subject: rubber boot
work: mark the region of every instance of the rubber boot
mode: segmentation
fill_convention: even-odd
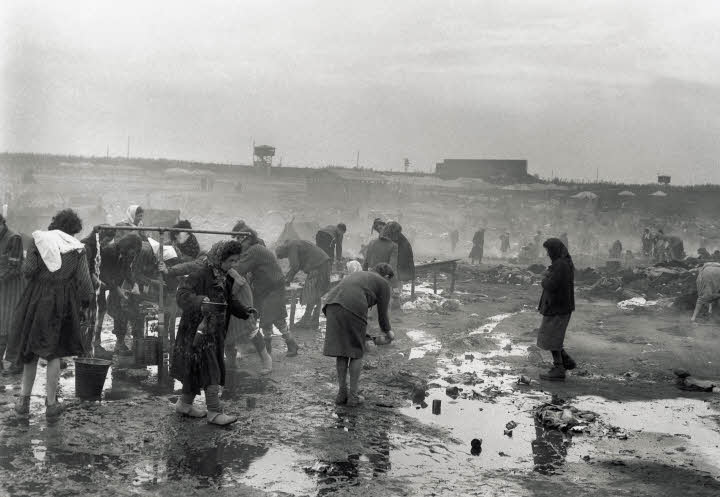
[[[563,349],[561,352],[563,366],[565,370],[572,370],[576,368],[576,363],[574,359]]]
[[[541,380],[552,381],[564,381],[566,378],[565,368],[561,365],[556,365],[546,373],[542,373],[539,375]]]
[[[16,415],[21,416],[29,416],[30,396],[28,395],[26,396],[18,396],[14,409]]]
[[[294,357],[298,355],[298,346],[292,334],[289,330],[285,330],[282,334],[287,346],[287,350],[286,357]]]
[[[259,374],[270,374],[272,370],[273,363],[271,355],[267,351],[264,337],[262,333],[258,333],[252,338],[252,342],[262,362],[262,367]]]
[[[235,369],[237,366],[237,350],[235,347],[227,346],[225,348],[225,361],[227,369]]]

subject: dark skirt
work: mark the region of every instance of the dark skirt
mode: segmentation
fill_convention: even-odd
[[[330,304],[325,306],[323,310],[327,319],[327,323],[323,351],[324,356],[337,357],[348,357],[354,359],[358,359],[362,358],[366,349],[366,335],[367,321],[357,316],[346,309],[339,304]]]
[[[562,350],[564,345],[564,340],[566,331],[572,314],[565,314],[563,315],[543,316],[542,322],[539,331],[537,341],[537,346],[544,350],[555,351]]]
[[[68,281],[45,281],[31,281],[23,293],[14,314],[13,327],[18,333],[18,362],[29,363],[39,357],[48,360],[64,357],[80,355],[84,353],[83,340],[81,329],[80,307],[76,284]]]
[[[469,255],[470,260],[482,260],[484,253],[484,246],[482,245],[473,245],[473,246]]]
[[[277,288],[262,296],[254,295],[254,303],[259,315],[259,324],[261,329],[267,329],[274,324],[279,328],[285,327],[280,325],[286,320],[287,316],[286,301],[287,301],[284,283],[281,287]]]
[[[225,381],[224,347],[225,335],[225,312],[216,313],[208,317],[208,323],[207,330],[200,336],[197,344],[193,345],[197,328],[202,320],[202,314],[198,312],[184,312],[182,316],[173,350],[173,357],[170,370],[171,376],[183,383],[183,393],[199,394],[204,389],[211,385],[224,385]]]
[[[301,304],[305,305],[318,303],[323,295],[330,289],[331,263],[328,261],[313,270],[307,275],[300,299]]]

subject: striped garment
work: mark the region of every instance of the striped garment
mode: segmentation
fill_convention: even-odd
[[[306,278],[300,299],[301,304],[305,305],[312,304],[319,304],[322,296],[327,293],[330,287],[331,265],[330,261],[326,260],[323,264],[309,272]]]
[[[23,258],[22,242],[19,235],[6,228],[0,232],[0,337],[5,337],[10,333],[14,311],[26,285],[26,281],[21,272],[21,266]]]

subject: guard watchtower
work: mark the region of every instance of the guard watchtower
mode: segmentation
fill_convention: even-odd
[[[275,155],[275,147],[264,145],[254,146],[253,166],[256,171],[262,171],[269,176],[272,165],[273,158]]]

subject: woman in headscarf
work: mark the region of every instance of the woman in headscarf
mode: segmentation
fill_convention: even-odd
[[[543,290],[538,309],[543,316],[538,335],[537,344],[539,348],[551,351],[553,359],[553,368],[547,373],[540,374],[540,379],[555,381],[564,381],[566,374],[566,370],[573,370],[576,366],[575,362],[564,349],[564,341],[567,328],[572,313],[575,309],[574,288],[574,265],[571,257],[561,240],[553,237],[544,242],[543,246],[546,250],[551,263],[542,282]]]
[[[170,232],[170,242],[175,249],[180,260],[179,262],[186,262],[197,259],[200,255],[201,251],[198,240],[193,233],[187,232]],[[172,227],[176,229],[186,229],[191,230],[193,225],[187,220],[181,220]]]
[[[410,242],[402,232],[403,228],[398,222],[390,221],[384,227],[383,234],[397,245],[397,267],[395,268],[395,277],[393,282],[393,292],[392,307],[395,309],[400,307],[400,299],[404,282],[413,281],[415,277],[415,270],[413,249]]]
[[[240,235],[234,237],[241,241],[244,249],[246,249],[254,245],[258,244],[264,247],[266,246],[265,242],[259,237],[257,232],[249,226],[248,226],[244,220],[238,220],[235,224],[232,229],[233,232],[246,232],[250,233],[250,236],[241,237]]]
[[[21,270],[29,282],[16,309],[13,326],[19,333],[19,351],[18,360],[24,364],[21,391],[14,411],[21,416],[29,415],[30,396],[36,375],[38,357],[47,360],[46,403],[46,417],[53,418],[60,414],[62,407],[57,401],[57,390],[62,357],[80,355],[85,352],[81,332],[81,309],[87,309],[94,292],[83,244],[73,236],[82,231],[82,221],[73,210],[67,209],[57,213],[46,231],[36,231]]]
[[[133,204],[129,206],[126,212],[126,216],[124,220],[116,224],[116,226],[134,226],[139,227],[143,226],[144,210],[140,205]],[[115,240],[121,239],[129,234],[136,234],[140,236],[142,240],[148,239],[144,232],[140,231],[132,231],[118,230]]]
[[[246,307],[232,296],[235,272],[242,250],[240,242],[233,240],[217,242],[208,253],[204,265],[180,282],[177,293],[177,303],[183,312],[174,346],[170,374],[183,383],[182,394],[174,407],[177,413],[192,417],[208,417],[208,423],[223,426],[235,422],[237,418],[223,413],[220,407],[219,388],[225,381],[224,345],[230,317],[234,316],[240,319],[247,319],[256,310]],[[207,411],[199,409],[193,405],[194,398],[201,390],[205,391]]]
[[[328,294],[323,311],[327,319],[327,324],[323,352],[325,356],[336,357],[336,364],[339,389],[335,402],[339,405],[357,406],[363,402],[358,390],[359,380],[362,369],[362,360],[366,347],[366,332],[368,317],[368,309],[374,306],[378,308],[378,320],[381,330],[386,333],[388,342],[394,338],[389,320],[388,311],[391,295],[390,281],[394,276],[394,272],[388,264],[379,264],[370,271],[355,272],[342,279]],[[348,390],[348,370],[350,379]]]

